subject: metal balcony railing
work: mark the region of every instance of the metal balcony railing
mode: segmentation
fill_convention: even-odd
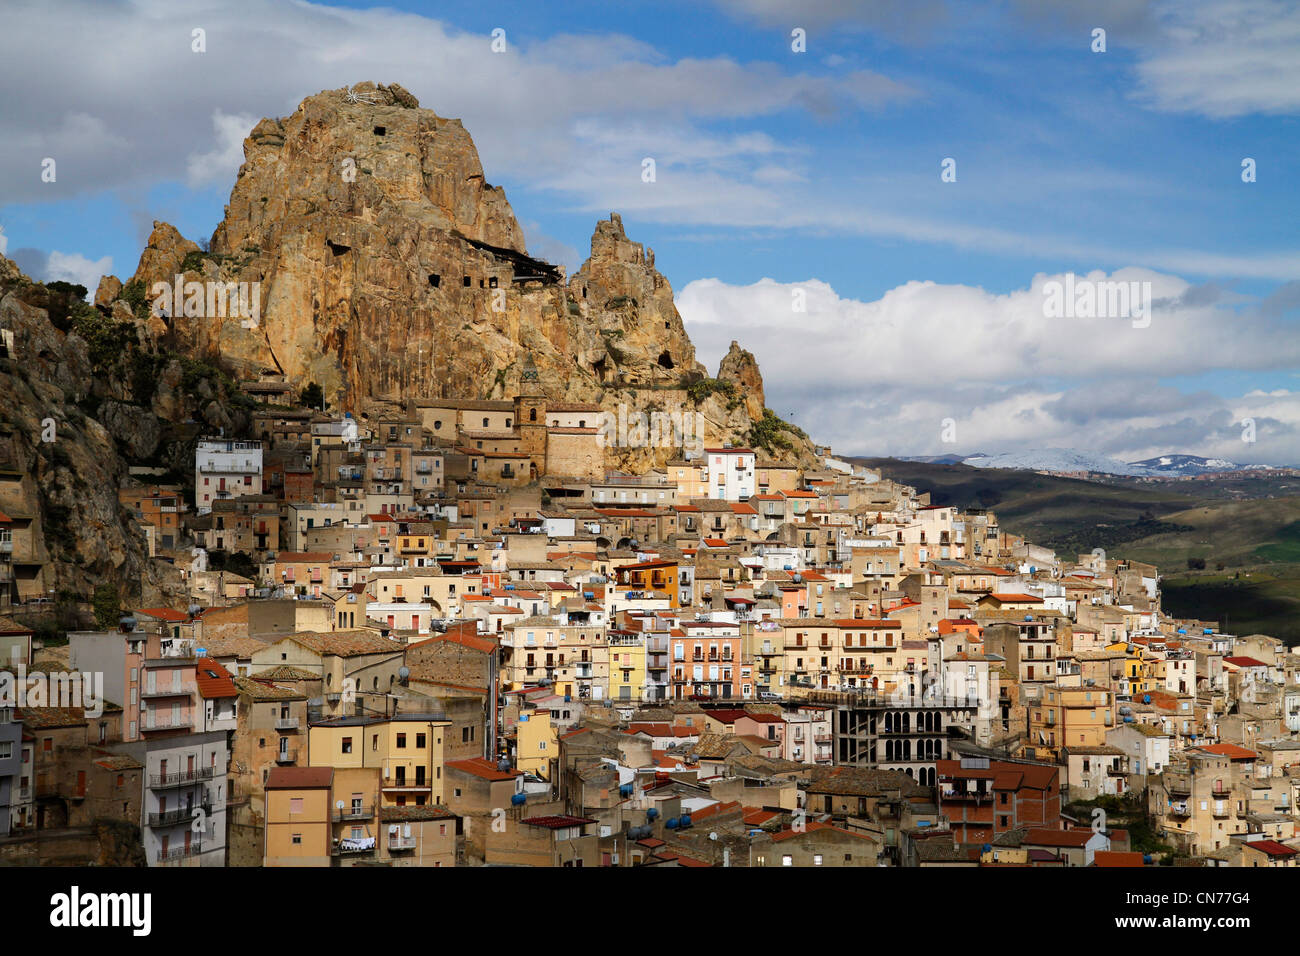
[[[150,827],[166,827],[190,821],[194,818],[194,810],[201,810],[204,816],[211,812],[211,804],[205,803],[199,806],[147,813],[147,822]]]
[[[163,864],[174,863],[200,855],[203,850],[201,841],[194,841],[188,846],[169,850],[159,854],[158,863]]]
[[[332,821],[336,823],[351,820],[370,819],[374,816],[373,805],[351,805],[344,808],[342,810],[336,809],[332,812]]]
[[[274,725],[276,730],[295,730],[299,728],[300,724],[300,719],[296,717],[282,717],[276,717]]]
[[[181,786],[211,779],[214,775],[214,768],[209,767],[162,774],[150,774],[150,786],[154,788]]]

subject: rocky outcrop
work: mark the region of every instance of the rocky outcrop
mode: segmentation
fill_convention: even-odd
[[[158,444],[159,424],[150,409],[129,404],[112,393],[126,391],[122,384],[95,374],[91,348],[69,312],[69,298],[23,276],[11,262],[0,255],[0,328],[12,334],[12,350],[0,362],[0,391],[7,397],[0,404],[0,468],[8,477],[0,483],[0,512],[31,520],[31,546],[23,544],[26,563],[43,565],[41,588],[88,598],[95,583],[112,583],[125,600],[155,603],[185,593],[177,570],[147,557],[143,531],[119,505],[117,493],[128,471],[124,451],[152,452]],[[73,303],[83,311],[98,314],[83,303]]]
[[[733,340],[727,353],[719,364],[718,380],[732,383],[743,400],[748,417],[752,420],[760,419],[763,415],[765,407],[765,398],[762,378],[755,358],[751,352],[741,348],[737,342]]]
[[[608,409],[694,409],[685,386],[706,376],[674,304],[671,286],[654,265],[654,253],[628,238],[617,213],[596,224],[589,258],[567,282],[562,270],[528,255],[523,234],[501,188],[487,182],[472,140],[460,122],[424,108],[403,88],[365,83],[308,97],[290,117],[260,121],[243,144],[245,156],[224,215],[205,254],[165,223],[157,223],[128,288],[149,289],[182,273],[187,281],[246,283],[258,306],[256,322],[243,315],[189,314],[178,307],[152,319],[148,334],[172,342],[181,352],[222,362],[240,378],[280,370],[296,388],[318,382],[333,407],[363,412],[371,403],[426,397],[501,398],[517,393],[525,356],[530,356],[542,389],[552,400],[598,402]],[[710,443],[741,439],[762,406],[761,378],[751,355],[728,364],[725,375],[746,391],[739,405],[711,396],[702,404]],[[612,451],[610,465],[659,464],[673,449],[624,456]]]

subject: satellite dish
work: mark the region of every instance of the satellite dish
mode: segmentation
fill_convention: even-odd
[[[345,804],[343,800],[338,800],[335,805],[337,809],[341,811],[345,808]]]
[[[409,676],[410,671],[408,667],[404,666],[401,666],[398,671],[398,676],[401,681],[405,682]]]
[[[713,841],[718,841],[718,835],[716,831],[709,833],[709,839]]]

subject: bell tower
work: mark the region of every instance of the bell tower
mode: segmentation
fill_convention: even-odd
[[[546,425],[547,398],[541,388],[538,373],[530,352],[524,355],[518,393],[514,400],[514,416],[523,451],[528,454],[532,468],[531,473],[534,478],[546,473],[547,436]]]

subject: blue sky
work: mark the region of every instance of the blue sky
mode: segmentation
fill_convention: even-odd
[[[129,277],[153,219],[165,219],[196,240],[216,226],[240,160],[239,142],[259,116],[288,114],[305,95],[365,80],[401,83],[440,115],[464,118],[491,182],[504,186],[534,253],[577,267],[596,219],[615,209],[672,283],[701,359],[713,367],[733,337],[759,357],[771,406],[844,452],[917,454],[1073,446],[1129,459],[1179,451],[1274,463],[1300,461],[1300,403],[1297,399],[1300,176],[1300,13],[1295,4],[1255,0],[954,3],[736,0],[710,2],[314,4],[256,0],[233,4],[170,2],[18,2],[0,44],[14,94],[0,108],[0,246],[33,276],[94,282],[103,270]],[[1148,329],[1112,320],[1067,324],[1041,315],[1043,277],[1097,272],[1152,282],[1157,303]],[[57,159],[57,182],[40,181],[42,158]],[[490,52],[493,29],[506,30],[507,52]],[[206,30],[207,52],[191,51],[192,29]],[[956,159],[956,182],[940,181],[943,159]],[[1256,161],[1257,181],[1242,182],[1243,158]],[[643,158],[656,160],[655,182],[641,181]],[[956,421],[957,443],[942,442],[944,419]],[[1254,444],[1240,441],[1245,418],[1256,421]],[[1106,52],[1091,51],[1096,27],[1106,29]],[[793,29],[805,30],[806,52],[791,50]],[[807,294],[808,312],[791,311],[794,291]]]

